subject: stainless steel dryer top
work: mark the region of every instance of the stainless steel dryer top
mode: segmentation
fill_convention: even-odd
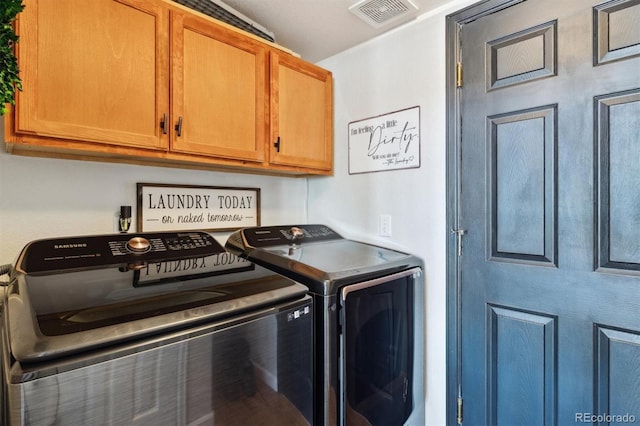
[[[296,225],[244,228],[235,232],[228,238],[225,247],[228,251],[286,276],[308,286],[311,292],[324,295],[335,294],[340,286],[358,282],[368,279],[409,269],[413,267],[422,267],[423,263],[416,257],[410,254],[361,242],[346,239],[327,226],[318,224]]]

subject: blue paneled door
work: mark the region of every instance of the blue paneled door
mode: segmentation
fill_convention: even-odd
[[[459,48],[464,80],[458,91],[460,130],[458,225],[465,230],[458,265],[458,376],[464,425],[557,425],[613,422],[624,419],[640,422],[640,1],[636,0],[528,0],[464,23],[459,30]]]

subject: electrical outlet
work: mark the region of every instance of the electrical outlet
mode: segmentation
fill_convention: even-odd
[[[386,214],[382,214],[381,216],[380,214],[379,228],[379,232],[380,236],[389,237],[393,236],[392,235],[392,219],[391,215]]]

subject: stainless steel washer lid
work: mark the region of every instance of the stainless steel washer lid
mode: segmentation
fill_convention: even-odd
[[[167,249],[161,258],[155,253],[136,255],[134,264],[102,258],[98,265],[90,263],[87,256],[81,265],[76,258],[69,258],[74,267],[59,271],[50,267],[55,264],[52,260],[45,261],[48,269],[36,266],[34,274],[28,273],[30,265],[40,265],[30,248],[39,247],[38,254],[46,253],[41,244],[28,244],[20,258],[23,262],[14,274],[6,292],[4,326],[12,355],[19,361],[37,361],[54,358],[187,326],[191,324],[239,315],[249,310],[303,297],[308,289],[304,287],[224,251],[215,243],[205,250],[190,251],[193,257],[187,257],[182,249],[173,257]],[[82,237],[87,244],[71,248],[69,240],[56,240],[57,245],[71,251],[97,247],[93,237]],[[96,236],[97,240],[105,241],[105,236]],[[53,243],[49,241],[43,246],[52,247]],[[61,265],[69,265],[64,259]]]

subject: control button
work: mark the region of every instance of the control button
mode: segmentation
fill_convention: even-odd
[[[292,227],[290,230],[293,239],[294,239],[302,237],[304,234],[303,230],[300,228],[296,227]]]
[[[133,237],[128,241],[126,245],[128,249],[132,252],[137,253],[143,253],[149,251],[151,247],[149,242],[146,238],[140,237]]]

